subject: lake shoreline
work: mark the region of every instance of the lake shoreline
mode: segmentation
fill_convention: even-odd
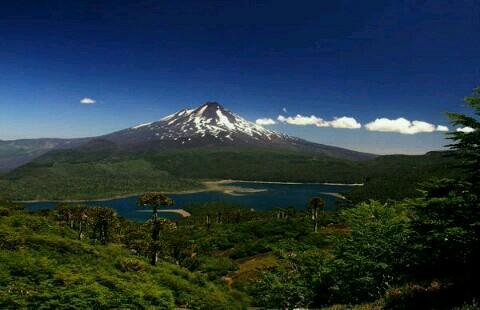
[[[267,181],[253,181],[243,180],[225,179],[227,180],[215,181],[216,182],[225,182],[225,184],[236,183],[248,183],[269,184],[274,184],[295,185],[319,185],[338,186],[364,186],[364,183],[333,183],[325,182],[321,183],[317,182],[289,182]]]
[[[244,188],[232,186],[224,186],[233,183],[245,183],[268,184],[299,185],[318,185],[341,186],[363,186],[363,183],[319,183],[307,182],[303,183],[299,182],[285,182],[263,181],[251,181],[243,180],[223,179],[225,180],[207,181],[202,181],[204,188],[180,191],[163,192],[164,194],[171,195],[185,195],[206,192],[221,192],[228,195],[237,196],[259,192],[268,191],[265,189],[260,189]],[[106,198],[82,199],[47,200],[36,200],[14,201],[14,203],[28,204],[31,203],[74,203],[95,202],[99,202],[134,197],[143,194],[143,192],[138,193],[133,193],[108,197]],[[344,198],[343,196],[336,198]]]

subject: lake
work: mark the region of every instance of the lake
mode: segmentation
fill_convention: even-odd
[[[203,192],[187,194],[173,194],[169,196],[174,200],[175,204],[172,208],[183,208],[193,203],[212,202],[225,202],[243,206],[247,208],[252,208],[256,210],[268,210],[278,208],[293,207],[299,209],[304,209],[307,205],[310,198],[318,196],[325,200],[326,204],[326,210],[330,210],[334,209],[335,202],[340,200],[331,193],[341,194],[350,190],[353,186],[347,185],[305,184],[291,184],[244,182],[234,182],[227,185],[230,187],[235,187],[246,188],[256,190],[266,190],[249,193],[244,193],[240,195],[232,195],[221,192]],[[149,213],[139,212],[139,208],[136,205],[136,196],[131,197],[100,201],[90,201],[82,203],[91,206],[98,206],[109,207],[117,210],[118,214],[127,218],[138,221],[146,221],[149,217]],[[49,202],[26,203],[26,207],[32,210],[36,210],[55,207],[57,203]],[[167,214],[165,217],[174,217]]]

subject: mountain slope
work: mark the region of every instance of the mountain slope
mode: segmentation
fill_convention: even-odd
[[[156,122],[143,124],[100,137],[112,142],[121,148],[126,148],[130,150],[157,149],[180,149],[204,147],[210,148],[235,146],[239,147],[248,146],[263,146],[271,148],[318,153],[333,157],[354,160],[374,159],[375,155],[352,151],[346,149],[309,142],[301,139],[274,132],[248,121],[236,114],[229,111],[216,102],[208,102],[195,109],[183,109]]]

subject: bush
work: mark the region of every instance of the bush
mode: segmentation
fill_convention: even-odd
[[[116,267],[123,272],[131,271],[136,272],[138,272],[145,271],[146,267],[144,262],[137,259],[125,258],[127,259],[123,259],[118,262],[117,261]]]
[[[0,207],[0,217],[4,216],[3,217],[9,216],[12,212],[11,209],[3,207]]]

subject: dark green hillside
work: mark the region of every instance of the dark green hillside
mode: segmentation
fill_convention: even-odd
[[[355,188],[346,196],[353,201],[358,202],[373,199],[384,201],[391,199],[395,200],[410,197],[419,197],[421,194],[418,190],[420,184],[432,178],[440,177],[456,177],[462,175],[450,153],[452,152],[430,152],[424,155],[394,155],[382,156],[370,161],[365,162],[365,186]]]
[[[362,177],[357,168],[362,166],[357,162],[334,158],[323,155],[309,153],[290,151],[259,149],[242,150],[228,149],[204,150],[188,150],[180,152],[156,152],[146,153],[141,156],[153,163],[157,169],[164,170],[181,177],[196,179],[229,179],[275,181],[311,182],[342,182],[347,183],[362,182]]]
[[[140,159],[119,161],[98,161],[75,163],[67,163],[63,162],[48,164],[39,164],[33,163],[22,167],[0,180],[0,196],[5,196],[13,199],[36,200],[46,199],[57,200],[64,199],[101,198],[142,192],[146,190],[153,191],[159,190],[166,191],[174,191],[186,189],[199,188],[200,184],[194,181],[181,179],[171,175],[167,172],[155,169],[151,162]]]
[[[242,296],[231,290],[215,285],[204,276],[198,273],[193,273],[181,267],[164,262],[156,266],[149,265],[148,261],[133,254],[119,243],[115,242],[105,245],[89,240],[79,241],[77,233],[62,222],[56,221],[53,215],[30,214],[0,203],[0,308],[5,309],[27,308],[32,309],[101,309],[108,308],[150,309],[173,309],[177,307],[185,307],[191,309],[242,309]],[[117,229],[115,236],[122,236],[124,232]]]
[[[350,183],[355,182],[361,182],[362,178],[358,172],[359,162],[330,157],[320,154],[258,147],[252,148],[244,148],[224,147],[211,149],[207,148],[199,148],[178,150],[131,152],[122,151],[102,143],[100,147],[88,149],[82,148],[73,150],[55,151],[41,157],[10,174],[8,179],[29,175],[36,169],[51,168],[55,165],[60,164],[73,167],[82,164],[89,164],[106,162],[111,163],[128,162],[140,160],[151,163],[153,169],[166,172],[177,177],[193,179],[221,179],[230,178],[248,180],[283,181],[312,182],[326,182],[330,181]]]
[[[108,148],[89,152],[82,149],[51,152],[24,166],[19,168],[0,179],[0,194],[15,200],[102,198],[148,191],[175,191],[195,189],[201,186],[195,179],[227,179],[311,182],[361,182],[363,178],[358,168],[360,163],[323,156],[290,151],[270,151],[263,149],[248,150],[227,148],[212,150],[201,149],[177,151],[131,153],[119,152]]]
[[[54,199],[79,199],[102,198],[137,193],[145,191],[164,191],[168,192],[200,188],[199,179],[228,179],[305,182],[366,183],[365,187],[356,188],[349,196],[354,202],[372,198],[380,200],[418,196],[416,189],[418,183],[436,176],[442,177],[455,175],[455,170],[449,166],[453,159],[444,156],[443,152],[434,152],[420,156],[383,156],[367,161],[351,161],[328,157],[323,155],[291,151],[269,150],[264,148],[246,149],[225,148],[207,149],[192,149],[171,151],[121,152],[109,145],[101,144],[88,149],[53,151],[6,175],[0,181],[0,195],[19,200]]]

